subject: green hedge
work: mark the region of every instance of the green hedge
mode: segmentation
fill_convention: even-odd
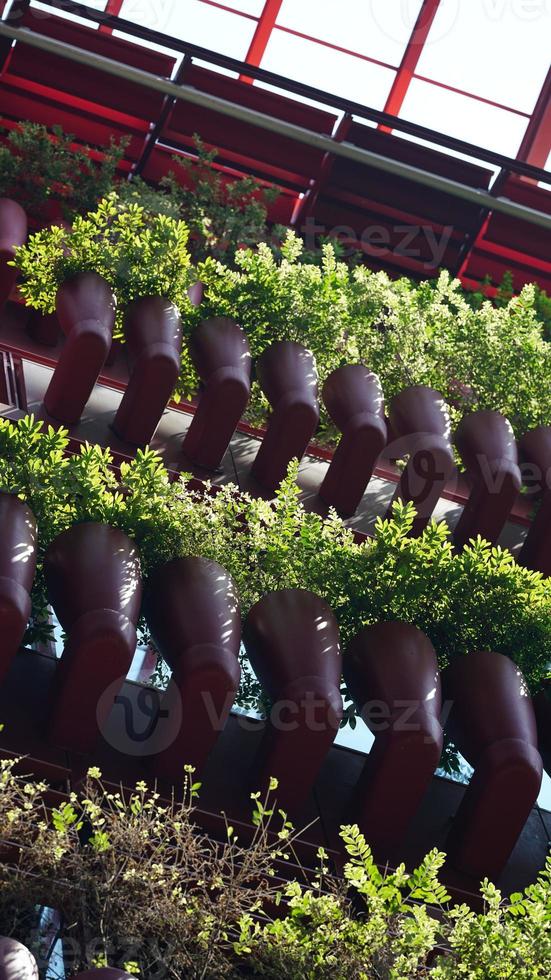
[[[144,574],[162,562],[184,555],[202,555],[219,561],[235,578],[244,615],[256,600],[271,589],[305,587],[325,598],[337,616],[344,644],[365,624],[394,618],[413,623],[430,635],[442,668],[455,656],[491,649],[509,656],[522,669],[533,692],[548,674],[551,645],[551,580],[517,565],[510,553],[479,540],[459,554],[453,553],[446,524],[431,523],[419,538],[408,537],[414,514],[412,506],[395,505],[393,520],[377,522],[373,539],[359,544],[333,511],[326,519],[305,511],[299,499],[295,464],[281,487],[274,504],[242,494],[231,484],[210,495],[194,491],[185,478],[171,483],[157,453],[139,450],[135,460],[121,466],[120,481],[113,471],[110,450],[87,445],[76,455],[66,456],[67,436],[27,417],[16,423],[0,419],[0,489],[19,494],[35,512],[39,527],[39,568],[34,594],[34,631],[38,628],[46,602],[41,567],[43,551],[60,531],[84,520],[107,522],[127,532],[139,544]],[[241,691],[241,703],[254,704],[261,693],[255,681]]]
[[[319,265],[301,263],[302,241],[289,232],[279,261],[267,244],[235,254],[236,270],[210,259],[198,265],[198,276],[206,285],[206,302],[194,316],[234,316],[246,331],[254,355],[260,354],[273,340],[290,339],[301,342],[315,353],[321,382],[334,369],[345,363],[360,362],[379,374],[387,400],[410,384],[426,384],[439,390],[451,406],[454,422],[467,412],[477,409],[498,409],[508,417],[518,435],[539,424],[551,424],[549,384],[551,373],[551,346],[544,340],[542,324],[538,318],[535,288],[530,286],[498,308],[487,300],[473,306],[457,281],[444,271],[437,279],[417,284],[406,278],[392,280],[383,272],[375,273],[363,266],[352,269],[336,259],[332,245],[325,245]],[[195,379],[183,377],[184,386],[192,391]]]
[[[116,292],[118,303],[118,336],[122,337],[123,314],[129,301],[142,293],[164,294],[180,306],[186,335],[205,316],[233,316],[245,330],[254,356],[259,355],[273,340],[296,339],[314,352],[321,383],[336,366],[359,361],[379,374],[387,400],[409,384],[426,384],[439,390],[451,406],[454,423],[465,413],[479,408],[500,410],[509,418],[517,435],[539,424],[551,424],[549,384],[551,373],[551,345],[545,341],[535,288],[527,285],[520,295],[498,305],[469,300],[457,281],[444,271],[437,280],[416,284],[408,279],[391,280],[385,273],[372,273],[365,267],[350,268],[337,260],[332,245],[324,245],[320,263],[303,262],[303,242],[289,231],[278,258],[270,246],[237,250],[231,266],[209,257],[193,267],[187,247],[187,224],[168,215],[153,215],[134,203],[122,203],[114,192],[85,218],[76,218],[72,232],[54,226],[31,236],[29,243],[18,250],[16,262],[22,271],[21,291],[28,304],[47,313],[55,309],[56,289],[66,277],[82,269],[92,269],[105,276]],[[185,344],[177,396],[190,397],[197,392],[197,378]],[[206,283],[206,300],[199,309],[190,307],[185,290],[194,277]],[[249,417],[263,421],[266,406],[255,384]],[[321,437],[332,438],[326,414],[322,414]]]

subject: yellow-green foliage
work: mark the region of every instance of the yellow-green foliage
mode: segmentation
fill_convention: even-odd
[[[87,445],[76,455],[64,455],[68,440],[65,432],[42,431],[42,424],[26,418],[16,423],[0,419],[0,489],[21,494],[36,515],[39,528],[39,571],[35,593],[35,619],[39,619],[45,600],[40,566],[44,549],[62,529],[84,520],[107,522],[123,529],[139,546],[144,574],[163,562],[183,555],[201,555],[217,560],[232,574],[238,587],[243,613],[267,591],[289,587],[304,587],[324,597],[335,612],[345,644],[363,624],[397,618],[417,625],[431,637],[442,668],[455,656],[489,649],[504,653],[521,667],[533,691],[547,674],[551,644],[551,580],[518,565],[509,552],[479,540],[455,555],[445,523],[431,523],[418,539],[409,536],[414,514],[413,506],[396,504],[392,520],[376,522],[373,539],[360,544],[333,511],[326,519],[303,510],[296,481],[296,464],[282,485],[274,504],[241,493],[231,484],[212,495],[193,490],[185,477],[172,483],[157,453],[149,450],[138,452],[134,461],[122,465],[119,479],[113,470],[110,450]],[[249,697],[258,698],[258,687],[252,687]]]

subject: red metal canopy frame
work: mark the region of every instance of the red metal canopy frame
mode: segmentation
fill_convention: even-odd
[[[259,17],[236,10],[230,3],[198,0],[258,23],[244,63],[166,36],[120,18],[123,0],[108,0],[105,11],[96,11],[79,4],[58,0],[51,5],[78,14],[99,27],[95,37],[118,30],[134,35],[137,41],[160,43],[184,56],[174,81],[211,91],[274,116],[294,120],[300,110],[300,124],[388,156],[398,154],[398,159],[487,188],[493,174],[392,136],[399,131],[501,168],[491,193],[499,193],[548,213],[550,193],[537,183],[551,178],[542,169],[551,147],[551,71],[545,82],[515,160],[410,123],[398,116],[419,61],[439,7],[439,0],[424,0],[382,112],[263,70],[263,56],[275,30],[300,33],[277,23],[282,0],[267,0]],[[348,243],[362,245],[362,228],[382,225],[388,237],[387,252],[365,248],[371,264],[395,274],[433,275],[438,268],[428,269],[422,236],[416,241],[416,257],[396,243],[396,227],[429,228],[437,235],[450,228],[449,242],[439,264],[460,273],[468,284],[479,282],[488,271],[496,283],[507,268],[513,270],[516,287],[534,278],[551,292],[550,236],[542,230],[533,242],[532,227],[484,209],[462,215],[450,208],[449,217],[436,195],[376,174],[357,178],[352,166],[337,162],[334,153],[313,154],[285,145],[284,139],[268,140],[262,153],[263,134],[254,133],[219,114],[202,113],[195,120],[195,130],[207,129],[207,142],[220,148],[220,165],[229,171],[247,172],[282,187],[283,195],[270,217],[297,225],[309,216],[328,233],[337,226],[349,226]],[[126,166],[152,180],[158,179],[168,168],[171,152],[193,152],[193,133],[183,119],[194,114],[180,112],[171,98],[158,102],[158,112],[147,119],[138,98],[133,112],[120,112],[116,106],[102,105],[102,93],[89,84],[90,96],[83,100],[78,85],[39,84],[21,65],[20,45],[3,42],[0,113],[11,126],[20,118],[35,118],[50,124],[58,121],[84,142],[102,144],[109,128],[115,136],[125,130],[136,134]],[[52,34],[78,28],[54,16],[48,20],[62,27],[47,29],[43,14],[35,26],[29,0],[15,0],[10,7],[0,0],[0,10],[13,22]],[[113,37],[111,58],[125,58],[142,49]],[[293,94],[328,104],[326,118],[290,99]],[[251,84],[256,79],[289,91],[289,100]],[[384,143],[377,142],[377,132],[351,120],[355,115],[376,123]],[[238,72],[239,81],[215,74],[216,66]],[[193,66],[195,57],[212,63],[213,72]],[[311,35],[299,34],[313,43],[338,48]],[[149,68],[158,74],[170,73],[165,55],[165,65]],[[376,62],[374,58],[351,51],[350,56]],[[485,98],[463,91],[469,97],[485,103]],[[244,81],[253,101],[245,95]]]

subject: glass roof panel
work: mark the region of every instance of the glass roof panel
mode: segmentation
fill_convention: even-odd
[[[527,118],[430,84],[414,78],[411,83],[400,114],[404,119],[421,124],[443,133],[468,141],[484,148],[512,156],[516,155],[528,122]]]
[[[302,38],[279,31],[274,31],[268,44],[261,67],[341,96],[351,98],[378,109],[383,108],[395,75],[394,71]]]
[[[417,67],[416,73],[524,112],[532,112],[549,67],[551,47],[551,3],[536,0],[440,0],[440,4]]]
[[[247,14],[259,17],[263,10],[265,5],[265,0],[202,0],[214,6],[229,7],[240,13]]]
[[[422,0],[342,0],[338,3],[333,0],[284,0],[275,26],[282,26],[381,61],[396,67],[400,62],[422,4]]]
[[[200,0],[124,0],[120,16],[133,22],[167,34],[183,41],[198,45],[241,60],[245,60],[257,23],[252,19]],[[147,46],[157,50],[171,50],[156,46],[147,42]],[[131,38],[121,32],[115,32],[118,36]]]

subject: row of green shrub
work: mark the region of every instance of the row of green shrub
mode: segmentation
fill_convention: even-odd
[[[54,311],[56,291],[61,282],[81,269],[94,269],[112,284],[118,301],[117,336],[123,337],[124,310],[130,301],[143,294],[167,295],[181,309],[186,334],[205,316],[233,316],[245,328],[253,355],[258,356],[273,340],[297,339],[315,353],[321,383],[339,365],[360,361],[379,374],[387,399],[409,384],[427,384],[440,390],[449,403],[455,419],[476,408],[498,409],[509,417],[517,435],[538,424],[551,423],[549,380],[551,373],[551,345],[544,340],[534,309],[534,288],[529,286],[499,309],[487,301],[477,309],[467,302],[458,282],[443,271],[437,280],[414,285],[409,279],[391,280],[384,272],[374,273],[362,266],[352,269],[336,259],[332,245],[325,245],[320,264],[301,263],[302,241],[289,231],[278,259],[267,244],[235,253],[235,269],[211,257],[193,267],[187,247],[188,231],[185,223],[164,215],[152,216],[135,204],[123,204],[112,194],[85,218],[77,217],[71,231],[58,225],[36,233],[18,250],[16,262],[22,271],[21,291],[28,304],[47,313]],[[189,397],[197,391],[197,379],[185,344],[178,394]],[[185,291],[197,277],[206,285],[206,300],[198,310],[191,307]],[[253,402],[253,412],[260,417],[265,408],[257,392]]]
[[[60,531],[84,520],[106,522],[124,530],[139,546],[144,574],[163,562],[183,555],[201,555],[219,561],[235,578],[243,614],[267,591],[290,587],[305,587],[325,598],[337,616],[344,646],[362,625],[394,618],[417,624],[432,639],[442,668],[455,656],[493,649],[510,657],[522,668],[533,692],[548,673],[551,645],[551,580],[517,565],[510,553],[477,540],[458,555],[453,552],[446,524],[432,523],[418,539],[409,536],[414,513],[412,506],[395,505],[393,520],[377,521],[373,539],[359,544],[333,511],[327,518],[304,511],[295,480],[295,465],[279,490],[274,504],[240,493],[234,485],[226,485],[214,494],[195,491],[185,477],[172,483],[157,453],[140,450],[134,461],[122,465],[119,476],[113,471],[110,450],[86,445],[75,455],[67,455],[67,433],[43,429],[30,416],[15,423],[0,419],[0,489],[19,494],[32,508],[39,525],[39,571],[35,588],[33,630],[39,630],[46,602],[40,564],[44,549]],[[249,675],[239,700],[243,704],[256,704],[261,692]]]
[[[379,374],[387,400],[410,384],[425,384],[438,389],[449,403],[455,420],[468,411],[485,408],[503,411],[519,434],[536,425],[551,423],[549,380],[551,373],[551,346],[545,340],[535,310],[535,287],[529,286],[500,308],[487,301],[474,309],[459,284],[444,270],[437,279],[417,284],[408,279],[391,280],[384,272],[374,273],[364,266],[352,268],[336,260],[332,245],[325,245],[320,264],[301,263],[302,241],[290,231],[282,247],[279,260],[267,244],[235,254],[235,269],[209,258],[198,266],[198,277],[206,284],[206,301],[199,314],[234,316],[247,332],[253,353],[258,354],[274,339],[294,339],[313,350],[322,382],[334,368],[346,363],[361,362]],[[194,379],[183,376],[184,384],[192,388]]]
[[[102,784],[100,770],[91,768],[84,786],[52,810],[45,785],[15,777],[13,760],[0,762],[0,839],[4,842],[0,874],[0,934],[13,936],[31,948],[45,974],[50,937],[40,938],[36,928],[37,908],[47,906],[59,912],[67,977],[91,966],[116,966],[147,980],[413,980],[426,976],[438,980],[467,977],[471,980],[545,980],[551,965],[551,858],[535,884],[505,901],[492,883],[483,882],[484,911],[478,914],[465,905],[453,906],[438,876],[446,856],[434,850],[409,874],[403,864],[394,871],[378,869],[367,843],[355,825],[340,828],[348,857],[342,878],[334,878],[329,855],[320,847],[317,868],[286,883],[279,875],[285,860],[296,862],[298,833],[273,804],[278,785],[273,780],[272,795],[263,800],[253,793],[253,837],[247,838],[224,817],[218,841],[206,835],[197,824],[194,806],[200,784],[192,784],[192,770],[182,771],[183,802],[166,802],[140,782],[133,791],[112,792]]]

